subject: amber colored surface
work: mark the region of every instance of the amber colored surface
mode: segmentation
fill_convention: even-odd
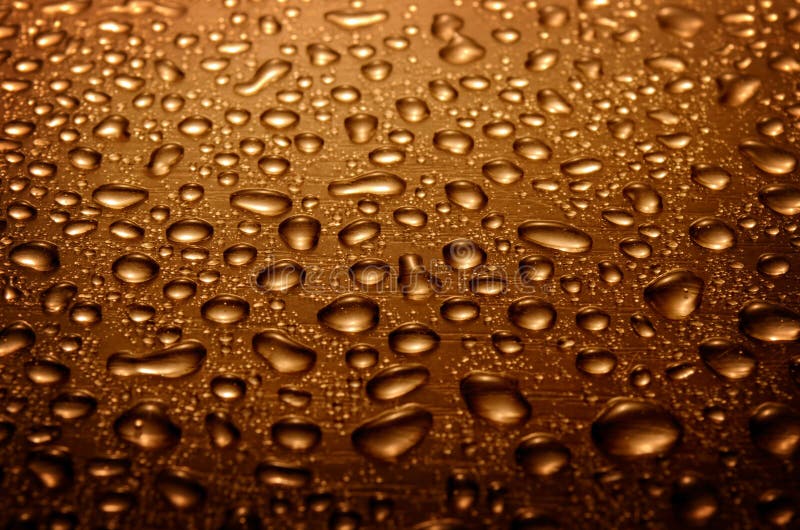
[[[798,282],[800,6],[788,0],[594,0],[354,1],[247,0],[11,0],[0,6],[0,529],[530,529],[797,528],[800,440],[800,290]]]

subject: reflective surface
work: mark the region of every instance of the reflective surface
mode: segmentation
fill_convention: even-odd
[[[4,528],[419,528],[795,528],[800,434],[800,310],[797,250],[800,8],[790,2],[482,1],[373,2],[105,0],[19,1],[0,7],[0,187],[2,243],[0,336],[0,524]]]

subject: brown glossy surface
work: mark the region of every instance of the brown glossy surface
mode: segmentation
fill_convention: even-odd
[[[21,0],[0,6],[0,252],[0,528],[420,528],[744,528],[797,526],[797,459],[800,452],[800,309],[797,254],[800,7],[787,0],[691,2],[525,1],[325,2],[246,0]]]

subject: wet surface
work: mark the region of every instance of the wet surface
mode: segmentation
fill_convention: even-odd
[[[800,285],[798,281],[800,9],[787,0],[692,2],[524,1],[326,2],[243,0],[18,0],[0,5],[0,288],[0,528],[418,529],[537,528],[796,528],[800,431]]]

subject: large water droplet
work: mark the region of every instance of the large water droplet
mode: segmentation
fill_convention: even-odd
[[[649,283],[644,290],[644,298],[650,307],[665,318],[672,320],[679,320],[687,318],[698,309],[702,301],[702,297],[705,286],[705,282],[693,272],[686,270],[673,270],[658,277]]]
[[[460,381],[460,392],[470,412],[474,415],[501,427],[514,427],[525,423],[531,415],[531,406],[519,390],[517,381],[506,376],[499,374],[484,372],[473,372]]]
[[[346,294],[337,298],[318,311],[317,316],[319,322],[332,329],[347,333],[358,333],[370,330],[377,326],[379,321],[379,306],[374,300],[359,294]]]
[[[268,329],[254,335],[252,341],[253,350],[267,361],[271,368],[280,373],[289,374],[300,373],[308,371],[314,366],[317,356],[315,351],[292,338],[282,331],[275,329]]]
[[[367,420],[354,430],[351,437],[354,448],[364,456],[388,462],[395,462],[417,446],[424,440],[433,425],[433,418],[432,414],[417,404],[407,404],[384,412]]]
[[[610,456],[629,458],[635,458],[661,456],[670,452],[682,437],[682,427],[672,415],[659,404],[641,399],[625,398],[615,398],[610,401],[592,424],[591,432],[592,440],[601,451]]]

